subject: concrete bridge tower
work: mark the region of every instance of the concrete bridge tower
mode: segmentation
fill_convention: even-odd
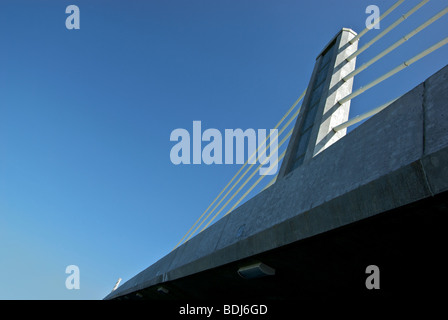
[[[339,100],[351,93],[353,84],[353,77],[345,82],[343,78],[355,69],[356,58],[349,61],[345,60],[358,48],[358,41],[350,42],[357,34],[351,29],[343,28],[325,47],[317,57],[313,72],[303,101],[301,110],[298,116],[278,177],[283,177],[291,171],[309,160],[345,135],[346,129],[334,132],[333,128],[349,119],[350,101],[340,104]]]

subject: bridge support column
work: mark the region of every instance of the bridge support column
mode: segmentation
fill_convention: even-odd
[[[346,129],[335,132],[331,129],[348,120],[350,105],[350,100],[341,105],[338,101],[352,92],[353,78],[343,81],[344,77],[355,69],[356,59],[347,62],[347,57],[357,50],[357,41],[352,44],[349,42],[357,35],[353,30],[344,28],[335,36],[318,56],[315,65],[301,109],[295,125],[283,163],[279,173],[279,177],[284,176],[328,147],[346,134]]]

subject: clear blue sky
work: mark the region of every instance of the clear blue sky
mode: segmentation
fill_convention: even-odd
[[[1,0],[0,7],[0,299],[101,299],[108,294],[119,277],[127,280],[162,257],[170,251],[238,169],[239,165],[172,165],[169,154],[174,143],[169,140],[171,131],[177,128],[191,129],[193,120],[200,120],[205,128],[228,128],[272,128],[307,86],[316,56],[327,42],[344,26],[360,32],[365,26],[367,4],[377,4],[383,12],[396,0],[297,1],[289,0],[84,0]],[[362,113],[410,90],[447,63],[448,48],[443,48],[352,101],[351,116]],[[444,17],[356,78],[354,87],[358,88],[447,36],[448,17]],[[357,60],[360,65],[446,6],[446,0],[432,0]],[[408,0],[381,23],[381,30],[371,30],[361,41],[361,46],[416,4],[418,0]],[[65,8],[72,3],[78,5],[81,12],[81,30],[65,29]],[[79,266],[81,274],[81,289],[67,291],[65,267],[72,264]]]

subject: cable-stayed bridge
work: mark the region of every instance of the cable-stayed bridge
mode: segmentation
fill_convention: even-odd
[[[447,44],[448,38],[441,36],[439,41],[410,57],[386,73],[353,91],[353,78],[385,57],[438,20],[446,17],[448,7],[438,12],[358,68],[355,63],[358,57],[430,1],[422,0],[366,43],[360,43],[372,28],[367,28],[358,33],[346,28],[339,31],[319,53],[308,86],[274,127],[277,131],[280,169],[274,179],[256,175],[261,164],[248,164],[261,153],[256,150],[199,217],[170,253],[110,293],[105,299],[196,299],[244,298],[284,299],[320,295],[337,296],[341,291],[372,294],[366,286],[366,266],[376,265],[387,278],[380,290],[391,297],[398,292],[432,289],[435,282],[440,283],[446,263],[441,252],[447,239],[444,233],[448,211],[448,65],[408,92],[390,101],[379,101],[376,107],[365,114],[349,119],[350,104],[357,97],[377,85],[386,84],[388,79]],[[380,18],[380,22],[405,1],[398,0]],[[266,183],[263,190],[244,202],[261,182]],[[346,128],[365,119],[369,119],[348,134]],[[413,272],[424,273],[422,277],[411,280]],[[268,135],[265,141],[268,149],[271,142]]]

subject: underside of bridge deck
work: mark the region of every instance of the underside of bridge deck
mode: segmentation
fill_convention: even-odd
[[[446,287],[448,281],[445,275],[448,265],[445,255],[448,235],[446,231],[448,212],[448,191],[434,197],[430,197],[327,232],[238,261],[171,281],[122,296],[118,299],[193,300],[252,300],[303,299],[364,298],[379,297],[389,299],[426,294],[435,295]],[[244,279],[237,273],[238,269],[256,262],[261,262],[275,269],[275,274],[253,279]],[[370,265],[376,265],[379,269],[379,289],[367,289],[365,284],[368,276],[365,269]]]

